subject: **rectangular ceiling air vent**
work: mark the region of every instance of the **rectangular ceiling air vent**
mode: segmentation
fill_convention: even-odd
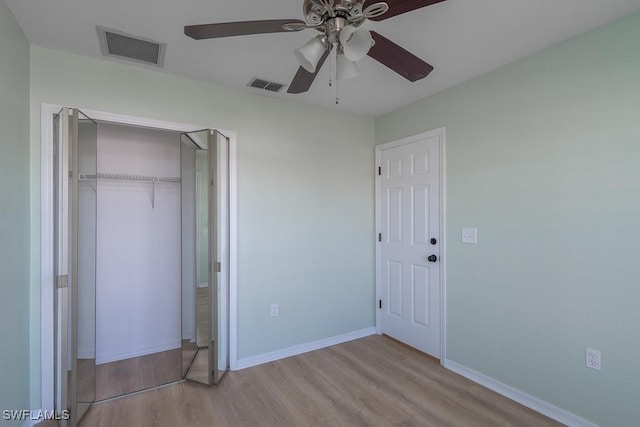
[[[250,87],[261,89],[273,92],[278,92],[283,89],[285,85],[283,84],[272,82],[262,79],[257,78],[253,77],[248,84],[249,88]]]
[[[97,26],[98,35],[100,43],[102,54],[106,56],[111,56],[157,66],[163,67],[166,48],[166,44],[149,39],[134,36],[115,30],[99,26]]]

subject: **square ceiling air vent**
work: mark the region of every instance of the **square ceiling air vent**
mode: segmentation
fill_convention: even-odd
[[[272,92],[278,92],[282,90],[285,86],[284,84],[272,82],[262,79],[255,77],[250,80],[247,86],[251,87],[266,90]]]
[[[102,54],[106,56],[111,56],[143,63],[163,67],[166,48],[166,44],[149,39],[134,36],[115,30],[99,26],[97,26],[98,35],[100,43]]]

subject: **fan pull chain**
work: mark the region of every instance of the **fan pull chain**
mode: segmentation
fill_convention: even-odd
[[[336,105],[339,105],[339,84],[337,72],[338,73],[337,67],[338,69],[337,63],[338,53],[339,49],[336,49],[336,57],[335,55],[336,61],[336,72],[335,76],[336,84],[335,86],[336,90],[336,99],[335,101]]]
[[[329,87],[332,87],[333,85],[333,79],[332,81],[333,73],[333,59],[330,55],[329,60],[329,79],[328,83]]]

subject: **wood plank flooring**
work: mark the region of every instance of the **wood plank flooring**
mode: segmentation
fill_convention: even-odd
[[[559,426],[556,422],[445,369],[423,354],[385,336],[371,336],[362,339],[247,369],[227,373],[219,385],[212,387],[186,382],[94,405],[80,425],[101,427],[124,426],[286,426],[489,426]]]
[[[181,380],[182,354],[181,348],[171,350],[98,365],[96,367],[96,400],[101,400],[177,381]]]

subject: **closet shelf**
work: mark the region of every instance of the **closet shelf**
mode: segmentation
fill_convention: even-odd
[[[151,205],[153,209],[155,209],[156,189],[156,184],[161,183],[180,183],[181,181],[180,177],[159,177],[128,174],[99,173],[95,174],[87,174],[79,173],[79,181],[96,181],[100,179],[142,182],[153,183],[153,188],[151,200]],[[89,183],[95,194],[97,194],[97,188],[93,184]]]
[[[128,174],[101,173],[95,174],[82,174],[81,172],[79,179],[87,181],[91,180],[102,179],[114,180],[133,181],[138,181],[156,183],[161,182],[176,183],[180,183],[181,181],[180,177],[159,177]]]

